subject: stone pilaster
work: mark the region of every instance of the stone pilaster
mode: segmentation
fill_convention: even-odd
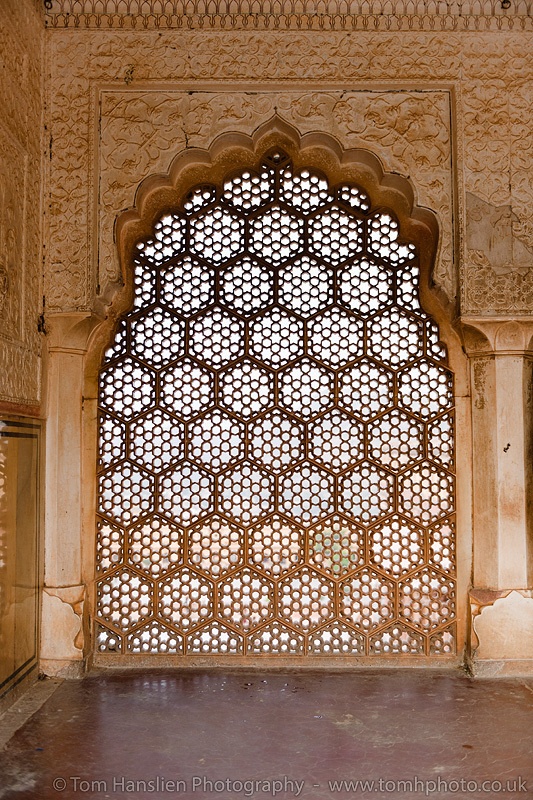
[[[473,587],[470,593],[473,665],[476,672],[483,674],[512,674],[533,672],[533,651],[529,642],[533,628],[533,519],[531,495],[533,468],[531,461],[531,435],[533,422],[532,351],[533,323],[527,320],[468,319],[465,340],[471,362],[473,451]]]
[[[86,590],[82,580],[81,526],[83,489],[82,484],[82,430],[84,363],[88,340],[99,319],[89,312],[51,314],[47,320],[48,331],[46,469],[45,486],[45,560],[42,614],[41,668],[48,675],[71,675],[81,671],[83,660],[83,616]]]

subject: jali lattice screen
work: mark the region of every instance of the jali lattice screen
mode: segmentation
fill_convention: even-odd
[[[190,192],[179,209],[163,216],[134,255],[135,294],[133,307],[122,322],[101,370],[97,558],[97,648],[99,652],[257,657],[276,654],[305,657],[453,653],[455,604],[453,382],[437,327],[419,305],[417,253],[414,245],[403,241],[393,211],[372,208],[370,197],[355,185],[330,186],[324,177],[312,171],[295,171],[283,152],[269,153],[258,172],[244,171],[219,186],[200,186]]]

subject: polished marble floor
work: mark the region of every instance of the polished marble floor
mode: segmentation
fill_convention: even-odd
[[[335,798],[464,798],[533,797],[533,679],[474,680],[459,672],[366,670],[352,673],[189,671],[99,673],[78,681],[65,681],[0,751],[0,799],[9,800],[170,798],[238,800],[245,798],[301,798],[320,800]]]

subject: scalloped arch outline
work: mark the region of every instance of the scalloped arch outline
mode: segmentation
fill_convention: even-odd
[[[149,175],[141,181],[135,193],[133,206],[119,213],[115,219],[114,238],[118,253],[122,282],[109,287],[109,293],[101,299],[105,302],[105,320],[96,327],[89,351],[89,371],[95,379],[105,349],[112,340],[118,321],[133,303],[133,287],[132,254],[137,243],[151,236],[155,222],[163,215],[179,207],[184,196],[198,184],[218,184],[230,173],[248,169],[257,170],[266,152],[276,147],[283,149],[291,159],[295,169],[317,169],[325,175],[330,183],[356,183],[369,194],[373,208],[386,208],[395,214],[400,225],[401,236],[416,245],[420,268],[420,297],[422,305],[441,327],[444,342],[454,337],[451,328],[453,313],[450,302],[443,292],[432,286],[431,276],[438,252],[439,228],[437,217],[433,210],[417,205],[415,188],[409,179],[397,173],[385,172],[379,158],[369,150],[358,148],[345,149],[336,137],[326,132],[314,131],[302,134],[277,113],[250,134],[228,131],[217,136],[208,148],[188,148],[177,153],[172,160],[168,172]]]

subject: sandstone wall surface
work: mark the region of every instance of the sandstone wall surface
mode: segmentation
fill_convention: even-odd
[[[3,68],[0,72],[0,401],[23,406],[35,406],[40,402],[41,386],[40,335],[38,331],[38,318],[42,311],[41,201],[42,177],[41,143],[43,134],[42,113],[42,86],[44,29],[42,6],[35,0],[21,3],[16,0],[6,0],[2,4],[2,23],[0,27],[0,62]]]

